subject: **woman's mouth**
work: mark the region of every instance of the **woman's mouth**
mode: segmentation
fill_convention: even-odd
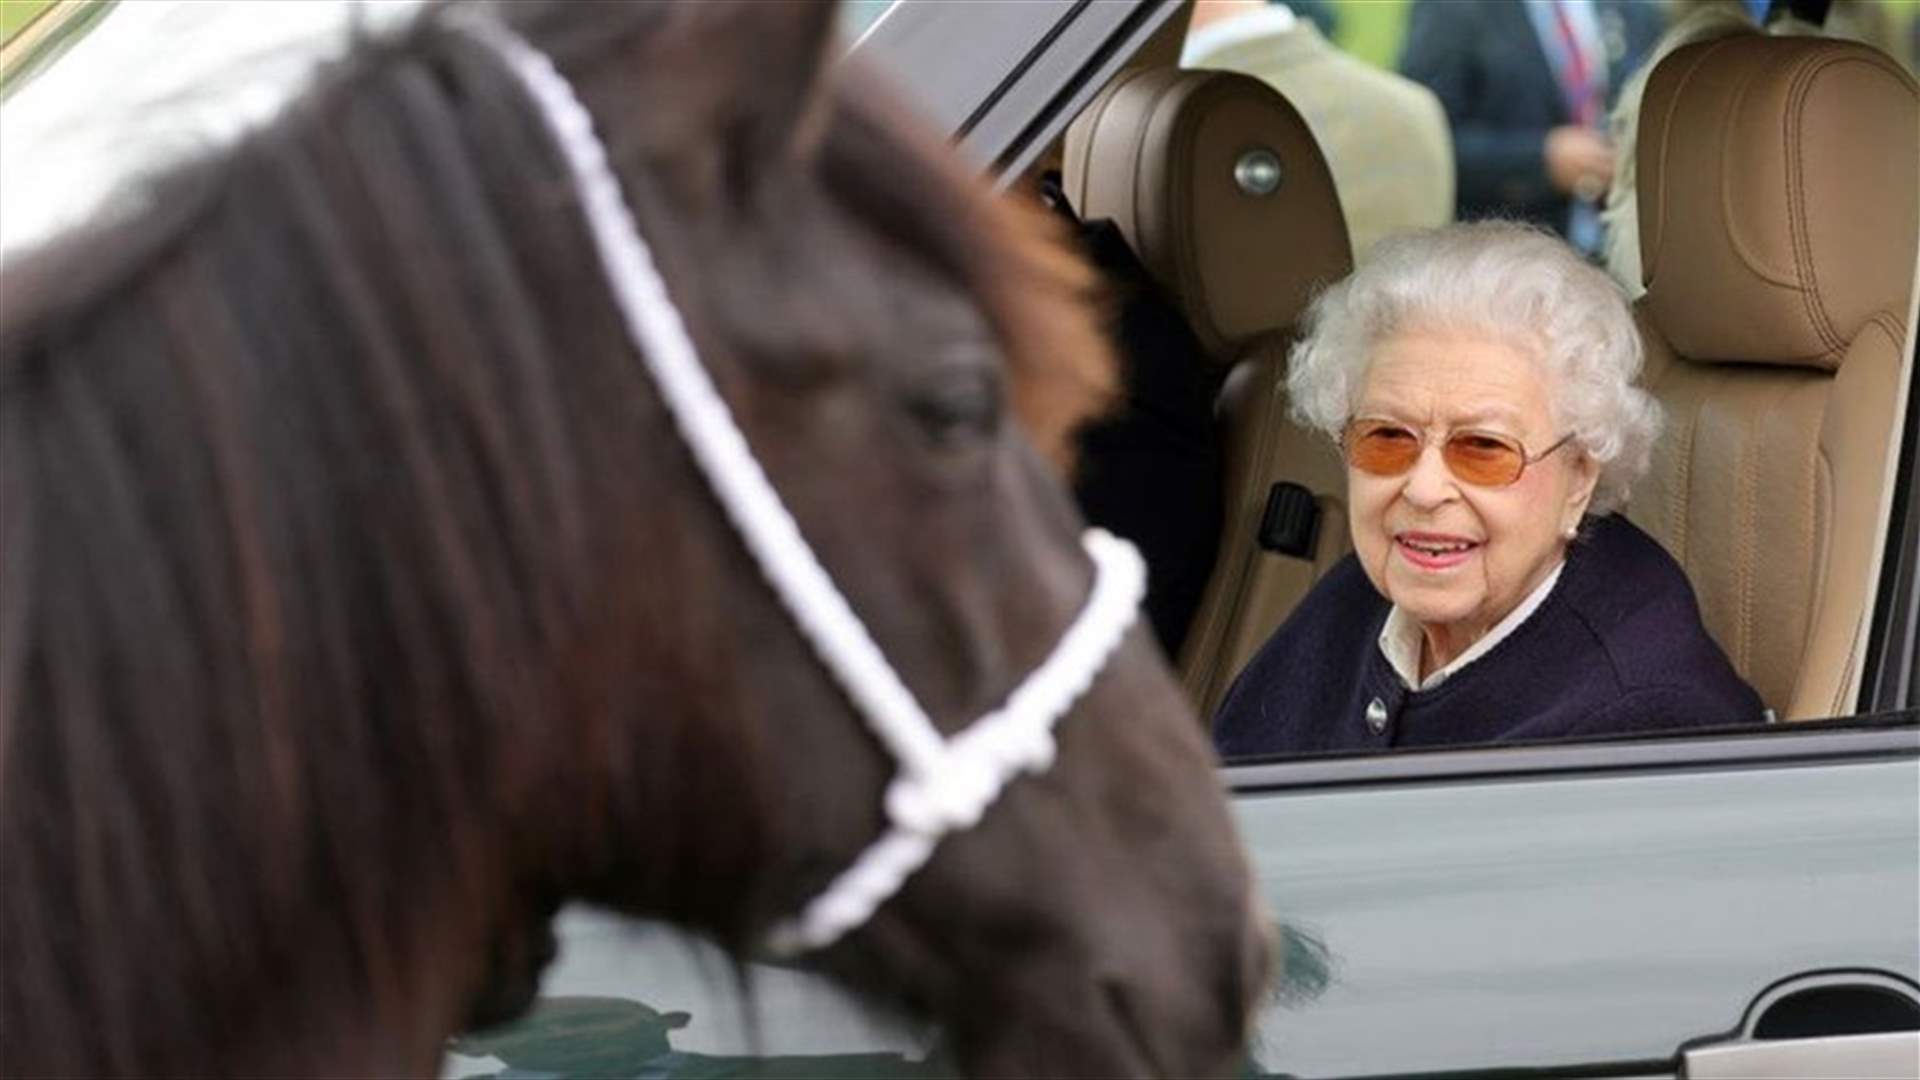
[[[1420,532],[1404,532],[1395,534],[1393,538],[1396,550],[1412,565],[1422,570],[1437,571],[1450,569],[1463,563],[1481,546],[1479,542],[1455,535]]]

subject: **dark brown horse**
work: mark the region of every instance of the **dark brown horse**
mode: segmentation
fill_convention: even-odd
[[[333,66],[270,126],[164,179],[139,215],[59,242],[6,270],[0,368],[0,1070],[11,1075],[432,1075],[448,1033],[525,1005],[554,906],[572,897],[678,922],[742,951],[813,895],[881,830],[880,792],[894,769],[769,593],[676,439],[622,327],[552,142],[500,60],[437,13]],[[1091,574],[1054,468],[1071,427],[1108,392],[1108,364],[1084,310],[1082,271],[887,113],[873,84],[828,68],[828,4],[506,5],[503,13],[579,87],[705,363],[815,549],[941,729],[954,731],[996,704],[1047,653],[1086,595]],[[980,1074],[1187,1075],[1229,1068],[1263,971],[1246,878],[1200,731],[1139,626],[1067,718],[1053,771],[1016,781],[976,829],[953,835],[869,924],[812,959],[834,975],[944,1021],[963,1068]]]

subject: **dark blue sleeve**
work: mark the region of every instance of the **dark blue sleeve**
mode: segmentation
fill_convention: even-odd
[[[1300,752],[1337,748],[1338,735],[1327,726],[1327,717],[1342,715],[1358,684],[1380,622],[1385,616],[1385,601],[1372,589],[1354,556],[1348,554],[1318,581],[1236,678],[1215,715],[1212,729],[1216,747],[1224,757]]]
[[[1478,4],[1416,0],[1412,7],[1399,67],[1401,74],[1428,87],[1440,100],[1451,127],[1457,171],[1457,199],[1462,207],[1537,203],[1558,198],[1547,177],[1543,158],[1548,125],[1502,122],[1502,103],[1486,101],[1492,87],[1483,47],[1488,29]]]
[[[1565,737],[1671,731],[1701,728],[1732,727],[1761,723],[1764,719],[1763,707],[1754,691],[1735,678],[1727,684],[1716,681],[1708,685],[1658,685],[1631,690],[1589,714],[1573,728],[1565,733]]]
[[[1267,672],[1284,654],[1280,640],[1286,628],[1284,624],[1235,678],[1212,720],[1212,732],[1216,750],[1224,758],[1274,752],[1281,741],[1281,728],[1267,712],[1266,703],[1273,680]]]

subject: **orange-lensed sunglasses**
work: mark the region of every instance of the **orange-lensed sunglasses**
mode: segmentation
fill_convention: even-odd
[[[1502,487],[1516,483],[1527,467],[1556,452],[1572,438],[1571,432],[1537,455],[1528,456],[1522,443],[1509,436],[1476,429],[1459,429],[1448,433],[1442,446],[1442,459],[1458,480],[1478,487]],[[1418,427],[1382,419],[1355,419],[1348,424],[1340,440],[1346,461],[1354,468],[1373,475],[1386,477],[1402,475],[1414,467],[1428,441],[1425,432]]]

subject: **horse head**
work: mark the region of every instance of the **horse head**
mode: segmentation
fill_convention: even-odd
[[[133,219],[64,240],[15,269],[0,341],[0,477],[6,497],[0,744],[7,863],[0,989],[9,1071],[431,1071],[445,1035],[470,1017],[512,1013],[549,953],[539,928],[558,902],[577,898],[690,926],[748,955],[886,832],[885,794],[898,768],[762,578],[642,367],[552,134],[525,88],[454,9],[356,51],[238,147],[174,172]],[[1073,427],[1112,395],[1110,363],[1086,308],[1086,273],[1015,208],[991,200],[862,73],[831,65],[831,4],[571,5],[504,4],[501,15],[575,87],[700,361],[811,548],[939,732],[956,735],[1002,704],[1074,621],[1095,579],[1059,478]],[[1188,1075],[1230,1067],[1266,960],[1205,738],[1143,628],[1133,629],[1059,724],[1053,767],[1019,779],[852,930],[805,958],[841,979],[943,1021],[962,1068],[979,1074]]]

